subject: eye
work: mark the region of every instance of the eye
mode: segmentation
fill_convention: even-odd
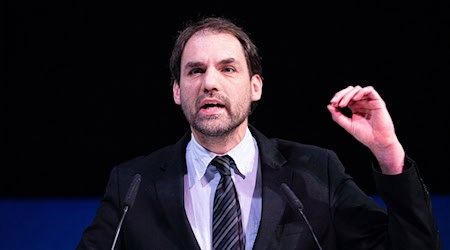
[[[189,71],[189,75],[191,75],[200,74],[204,72],[204,70],[200,68],[193,68]]]
[[[223,70],[225,72],[230,72],[230,73],[235,71],[233,67],[224,67]]]

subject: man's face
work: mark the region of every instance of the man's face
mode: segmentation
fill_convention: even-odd
[[[250,78],[249,71],[241,44],[234,36],[224,33],[201,32],[192,36],[186,44],[181,60],[181,74],[179,84],[173,83],[173,95],[175,103],[181,105],[187,120],[193,129],[207,136],[221,136],[240,126],[247,126],[247,120],[251,107],[251,102],[259,100],[261,96],[262,86],[262,80],[258,74]]]

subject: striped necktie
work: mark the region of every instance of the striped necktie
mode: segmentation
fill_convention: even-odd
[[[211,164],[215,166],[220,173],[221,177],[215,193],[213,212],[213,250],[244,249],[244,240],[240,207],[235,187],[231,177],[230,166],[235,163],[231,157],[227,155],[223,156],[217,156],[212,160]]]

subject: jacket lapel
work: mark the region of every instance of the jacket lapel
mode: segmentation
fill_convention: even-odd
[[[258,144],[261,162],[262,180],[262,215],[258,233],[254,246],[254,249],[266,249],[283,215],[286,203],[281,193],[280,187],[282,183],[287,183],[292,173],[288,168],[283,168],[283,165],[286,164],[286,160],[270,140],[250,125],[250,129]]]
[[[156,192],[160,202],[161,209],[165,214],[170,227],[174,233],[173,237],[179,242],[180,248],[187,249],[200,249],[190,225],[184,209],[184,175],[186,172],[185,152],[187,143],[190,138],[189,134],[187,132],[177,143],[173,148],[172,157],[167,157],[167,160],[162,168],[163,173],[161,178],[160,178],[155,182]]]

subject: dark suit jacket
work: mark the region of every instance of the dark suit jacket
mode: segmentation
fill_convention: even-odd
[[[261,221],[254,249],[318,249],[313,237],[305,221],[298,211],[291,208],[284,198],[280,188],[281,183],[287,183],[303,202],[305,214],[324,249],[440,249],[440,241],[432,211],[430,198],[415,163],[407,158],[410,166],[406,172],[396,176],[386,176],[374,170],[374,178],[380,194],[389,208],[389,216],[382,207],[358,188],[350,176],[346,174],[344,168],[333,151],[317,147],[279,139],[269,139],[250,125],[251,131],[258,144],[260,155],[263,187],[262,194],[263,201]],[[134,175],[138,173],[143,177],[133,206],[129,209],[122,226],[117,243],[117,249],[139,250],[137,249],[200,249],[185,214],[183,196],[184,190],[183,177],[186,173],[185,151],[190,137],[189,131],[175,144],[161,149],[148,155],[133,159],[115,167],[111,172],[105,193],[92,223],[83,233],[77,249],[110,249],[123,211],[123,202]]]

